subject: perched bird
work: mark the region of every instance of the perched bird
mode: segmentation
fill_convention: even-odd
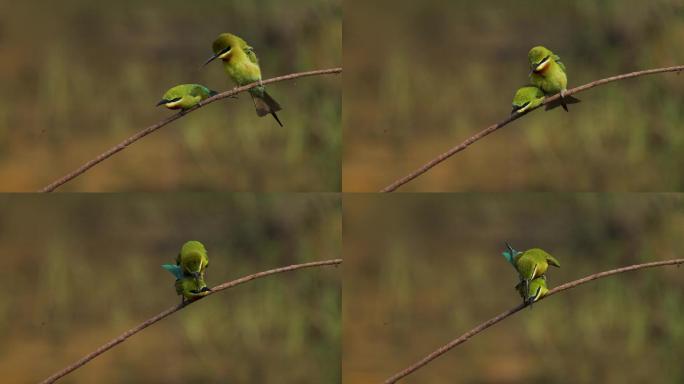
[[[565,65],[560,61],[560,57],[548,49],[542,46],[536,46],[531,49],[528,54],[528,58],[531,70],[529,76],[531,84],[541,89],[547,95],[553,95],[560,92],[560,103],[566,111],[568,111],[567,104],[577,103],[581,101],[573,97],[564,95],[567,89],[567,77]],[[556,106],[547,106],[546,109],[550,109]]]
[[[212,291],[207,287],[207,286],[203,278],[196,280],[191,277],[185,277],[176,280],[175,285],[176,293],[182,296],[181,300],[182,304],[184,300],[191,301],[198,299],[200,297],[205,296]]]
[[[543,91],[536,87],[532,86],[525,86],[517,90],[514,96],[512,103],[512,110],[511,114],[518,113],[522,113],[538,106],[542,103],[544,99],[544,95]]]
[[[522,252],[514,250],[507,242],[506,245],[507,249],[502,254],[515,268],[518,271],[522,286],[526,295],[524,296],[529,296],[529,290],[530,282],[535,278],[544,275],[549,265],[560,267],[558,260],[542,249],[534,248]]]
[[[245,85],[256,82],[261,84],[249,90],[255,106],[257,115],[261,117],[270,114],[272,115],[280,126],[283,126],[276,113],[282,109],[280,105],[266,92],[265,88],[261,83],[261,71],[259,65],[258,60],[253,48],[246,43],[243,39],[233,34],[227,33],[221,33],[213,43],[212,47],[214,55],[207,60],[204,64],[205,65],[218,58],[223,61],[225,71],[232,80],[239,86]]]
[[[192,276],[198,283],[200,279],[204,279],[204,273],[209,263],[207,251],[202,243],[193,240],[184,243],[176,259],[176,263],[180,268],[183,277]]]
[[[156,106],[164,105],[167,109],[180,109],[184,111],[195,106],[201,101],[217,94],[218,93],[202,85],[196,84],[182,84],[173,87],[166,92]]]
[[[171,264],[165,264],[161,266],[176,277],[175,285],[176,293],[181,296],[181,303],[185,303],[185,300],[190,301],[196,300],[198,298],[206,295],[211,291],[206,284],[203,277],[197,279],[193,276],[184,275],[180,266]]]
[[[537,301],[548,293],[548,289],[545,276],[542,276],[535,278],[530,282],[529,287],[529,291],[525,292],[523,289],[523,283],[522,281],[516,285],[516,288],[526,304],[531,304]]]

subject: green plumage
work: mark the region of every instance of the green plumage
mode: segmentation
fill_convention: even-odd
[[[535,279],[544,276],[547,270],[549,265],[557,267],[561,267],[559,261],[554,257],[542,249],[536,248],[529,249],[523,252],[516,251],[508,244],[506,244],[507,248],[502,254],[513,266],[519,274],[520,281],[518,290],[524,292],[524,297],[530,297],[530,294],[535,294],[531,290],[531,282]]]
[[[186,110],[195,106],[201,101],[217,94],[218,93],[200,84],[182,84],[173,87],[166,92],[156,106],[163,105],[170,109],[177,109]]]
[[[561,94],[560,103],[567,112],[567,104],[572,104],[567,99],[572,97],[563,95],[567,89],[567,75],[565,65],[560,61],[560,57],[545,47],[541,46],[536,46],[531,49],[528,54],[528,59],[531,71],[529,77],[531,85],[535,86],[542,90],[546,95],[553,95],[557,93]],[[580,102],[577,98],[572,98],[572,103]]]
[[[248,45],[246,41],[236,35],[228,33],[221,33],[212,44],[212,48],[214,55],[205,62],[205,65],[219,57],[223,62],[225,71],[232,80],[239,86],[260,82],[262,78],[258,59],[252,47]],[[280,105],[267,93],[263,85],[259,85],[249,90],[254,103],[257,115],[261,117],[270,114],[274,117],[278,124],[283,126],[276,113],[282,109]]]
[[[523,289],[524,285],[522,281],[518,283],[515,288],[518,292],[525,303],[530,304],[538,300],[542,297],[548,293],[548,289],[545,276],[541,276],[532,280],[529,284],[529,288],[527,292]]]
[[[176,280],[174,285],[176,290],[177,294],[182,296],[182,299],[186,300],[191,301],[203,296],[207,295],[210,291],[205,282],[203,278],[201,278],[198,280],[191,276],[187,276]]]
[[[210,291],[205,282],[205,271],[209,264],[208,254],[203,244],[198,241],[187,241],[182,247],[176,258],[176,264],[163,264],[162,267],[168,271],[176,278],[175,285],[177,294],[182,296],[182,303],[184,299],[193,300],[209,293]]]
[[[208,267],[209,261],[207,252],[203,244],[198,241],[187,241],[182,247],[176,259],[176,262],[184,275],[189,275],[197,277],[195,278],[203,277],[206,268]]]
[[[544,94],[542,90],[536,87],[532,86],[526,86],[517,90],[514,96],[512,103],[512,113],[522,113],[537,107],[543,102],[544,98]]]

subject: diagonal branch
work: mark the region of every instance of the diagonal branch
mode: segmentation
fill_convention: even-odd
[[[39,384],[46,384],[53,383],[64,376],[81,367],[93,359],[117,345],[149,326],[178,311],[202,299],[219,291],[225,290],[250,281],[256,279],[279,273],[291,271],[304,268],[338,265],[342,263],[343,259],[333,259],[329,260],[297,264],[265,271],[245,276],[235,280],[223,283],[211,289],[209,294],[194,301],[176,305],[164,311],[136,326],[123,333],[67,367],[44,380]]]
[[[521,304],[484,322],[452,341],[431,353],[416,363],[387,379],[384,384],[389,384],[394,383],[424,366],[451,349],[465,342],[470,338],[499,322],[514,314],[524,308],[525,304]],[[556,287],[552,289],[543,297],[539,300],[542,300],[552,295],[575,287],[582,284],[601,278],[625,272],[654,267],[684,264],[684,259],[674,259],[670,260],[640,264],[614,269],[590,275],[585,277]]]
[[[429,161],[419,168],[405,176],[395,181],[381,190],[379,192],[392,192],[403,185],[411,181],[445,160],[459,152],[465,150],[468,146],[501,128],[536,108],[533,108],[521,114],[517,113],[510,116],[498,123],[491,125],[467,139],[460,144],[452,148]],[[638,71],[614,76],[594,81],[568,90],[565,94],[570,95],[584,91],[597,86],[616,81],[652,74],[671,72],[676,72],[679,74],[684,69],[684,65]],[[552,96],[545,98],[544,102],[537,108],[555,101],[561,96],[557,94]]]
[[[179,112],[161,121],[142,130],[84,164],[72,172],[55,181],[39,190],[39,192],[51,192],[64,184],[86,172],[91,168],[115,154],[121,151],[131,144],[176,120],[212,102],[232,96],[258,86],[260,83],[253,83],[226,91],[202,101],[196,106],[184,112]],[[261,84],[267,84],[304,77],[321,75],[338,74],[342,72],[342,67],[295,73],[281,76],[261,81]]]

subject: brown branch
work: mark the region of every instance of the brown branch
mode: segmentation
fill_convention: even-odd
[[[81,367],[93,359],[117,345],[149,326],[178,311],[198,301],[215,293],[250,281],[256,279],[279,273],[305,268],[334,265],[338,265],[342,263],[342,259],[329,260],[292,265],[265,271],[245,276],[241,278],[221,284],[211,289],[209,294],[194,301],[176,305],[164,311],[123,333],[67,367],[42,381],[41,384],[46,384],[53,383],[64,376]]]
[[[465,342],[470,338],[499,322],[514,314],[524,308],[524,303],[517,306],[492,318],[470,330],[459,337],[431,353],[416,363],[386,380],[384,384],[390,384],[395,382],[412,373],[453,348]],[[558,286],[550,290],[541,300],[545,299],[552,295],[575,287],[593,280],[620,273],[653,267],[684,264],[684,259],[674,259],[670,260],[640,264],[619,268],[598,273]]]
[[[517,113],[510,116],[498,123],[491,125],[467,139],[460,144],[452,148],[429,161],[419,168],[405,176],[395,181],[381,190],[379,192],[392,192],[401,186],[411,181],[457,153],[462,151],[475,142],[503,127],[522,116],[537,108],[555,101],[561,96],[557,94],[552,96],[545,98],[544,102],[539,106],[520,114]],[[669,72],[680,72],[684,69],[684,65],[677,66],[638,71],[597,80],[568,90],[565,94],[570,95],[584,91],[597,86],[616,81],[645,75]]]
[[[237,87],[201,101],[198,105],[184,112],[179,112],[161,121],[142,130],[84,164],[72,172],[53,182],[38,191],[41,192],[51,192],[64,184],[86,172],[91,168],[115,154],[121,151],[131,144],[176,120],[202,107],[215,101],[229,97],[248,90],[259,85],[259,83],[252,83],[244,86]],[[268,84],[303,77],[332,74],[337,74],[342,72],[342,67],[334,68],[289,74],[261,81],[261,84]]]

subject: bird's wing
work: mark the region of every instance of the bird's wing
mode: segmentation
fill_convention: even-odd
[[[243,50],[251,62],[255,64],[258,64],[258,60],[253,48],[253,47],[247,45]]]
[[[554,55],[553,57],[556,62],[560,67],[563,71],[564,72],[566,72],[566,68],[564,64],[562,62],[559,56],[558,55]]]
[[[540,284],[539,286],[537,286],[536,292],[530,297],[532,297],[532,301],[535,302],[541,297],[542,287]]]
[[[194,86],[196,87],[192,87],[190,91],[190,95],[194,97],[203,97],[209,94],[209,90],[200,86]]]
[[[519,258],[517,262],[517,268],[519,273],[525,280],[529,280],[533,279],[536,273],[538,266],[533,258],[524,255]]]
[[[558,260],[554,257],[549,254],[548,253],[546,259],[549,264],[558,267],[560,267],[560,264]]]

